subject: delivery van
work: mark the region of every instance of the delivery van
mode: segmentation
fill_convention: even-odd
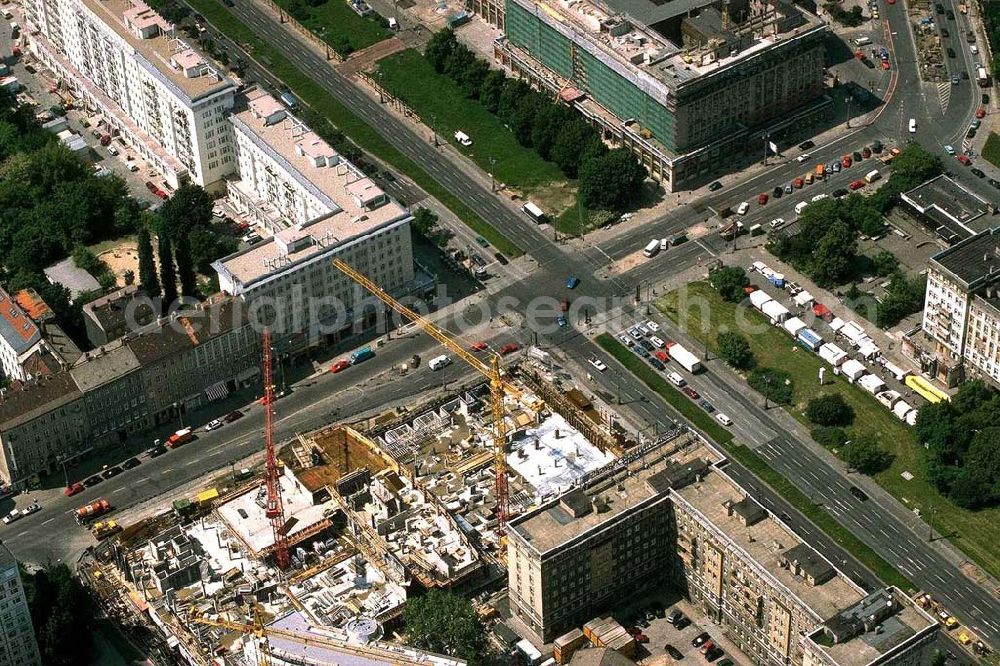
[[[661,242],[659,239],[653,239],[646,245],[643,251],[644,257],[651,258],[660,252]]]

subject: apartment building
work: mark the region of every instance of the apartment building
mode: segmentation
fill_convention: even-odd
[[[935,364],[928,370],[952,387],[965,377],[980,377],[1000,387],[1000,281],[1000,230],[990,230],[972,236],[933,256],[929,263],[922,324],[923,333],[932,341]]]
[[[36,475],[60,469],[62,464],[97,448],[117,444],[160,424],[178,421],[186,413],[225,397],[232,391],[255,382],[259,374],[260,340],[240,300],[226,299],[183,312],[171,320],[161,320],[85,354],[69,370],[30,381],[0,396],[0,478],[14,486],[24,486]]]
[[[927,663],[938,626],[935,620],[894,588],[867,593],[761,506],[724,472],[723,457],[700,439],[688,434],[660,442],[592,474],[573,490],[512,521],[508,536],[509,594],[513,618],[536,643],[543,644],[627,600],[670,584],[704,612],[755,664],[847,666]],[[882,603],[877,622],[864,613]]]
[[[7,379],[12,382],[22,382],[61,371],[77,360],[81,352],[54,320],[54,315],[33,289],[23,290],[12,296],[0,287],[0,368]]]
[[[174,27],[140,0],[27,0],[26,18],[37,31],[29,37],[29,46],[38,58],[73,88],[88,110],[94,114],[94,125],[125,142],[164,177],[166,183],[174,189],[187,181],[209,187],[236,170],[230,128],[226,116],[232,107],[236,85],[224,75],[220,67],[193,48]]]
[[[237,210],[265,230],[263,242],[214,262],[222,291],[241,298],[268,323],[277,340],[298,347],[338,341],[353,336],[356,323],[363,320],[370,325],[374,311],[364,309],[370,298],[330,263],[334,257],[340,257],[397,296],[417,289],[409,225],[412,215],[285,108],[272,96],[260,90],[249,93],[245,105],[232,114],[239,179],[227,181],[229,199]]]
[[[668,191],[691,188],[732,167],[739,156],[756,159],[764,155],[766,145],[786,132],[795,137],[803,126],[830,112],[831,101],[823,92],[825,23],[803,9],[788,2],[752,3],[747,1],[666,3],[655,0],[584,0],[568,3],[551,0],[505,0],[504,37],[495,44],[495,57],[507,66],[573,106],[615,141],[631,149]]]
[[[41,659],[32,624],[30,613],[19,574],[17,561],[7,546],[0,542],[0,666],[41,666]]]

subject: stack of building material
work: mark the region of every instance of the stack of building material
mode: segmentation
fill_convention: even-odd
[[[604,647],[612,649],[629,658],[633,657],[635,653],[635,639],[617,621],[610,617],[593,619],[585,624],[583,632],[585,637],[596,647]]]
[[[578,627],[555,639],[553,643],[554,651],[553,655],[558,664],[566,664],[570,662],[575,651],[581,647],[586,642],[587,638],[579,628]]]

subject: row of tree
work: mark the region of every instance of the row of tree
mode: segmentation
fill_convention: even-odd
[[[595,130],[573,110],[552,100],[550,96],[534,90],[524,81],[507,78],[502,71],[490,68],[486,61],[477,57],[463,44],[457,41],[454,31],[446,29],[435,34],[426,45],[425,56],[436,72],[448,76],[459,86],[467,97],[477,100],[508,127],[522,146],[533,148],[543,159],[555,162],[567,177],[579,179],[579,190],[583,205],[591,209],[622,210],[632,202],[641,187],[646,175],[644,169],[626,149],[609,150]]]
[[[220,225],[213,225],[213,199],[198,185],[183,185],[160,208],[155,216],[142,225],[137,234],[140,289],[151,298],[161,297],[165,312],[177,298],[179,294],[187,298],[197,298],[201,296],[196,274],[208,275],[212,273],[211,262],[234,251],[237,246],[235,238],[219,231]],[[158,272],[153,249],[153,235],[157,239]]]
[[[20,572],[23,586],[43,664],[47,666],[71,666],[90,663],[90,658],[93,651],[93,633],[96,608],[91,597],[64,563],[50,565],[32,575],[22,568]]]
[[[925,406],[919,410],[916,425],[916,434],[927,450],[926,467],[929,478],[943,494],[960,506],[971,509],[1000,505],[1000,394],[986,386],[981,380],[966,381],[951,400]]]

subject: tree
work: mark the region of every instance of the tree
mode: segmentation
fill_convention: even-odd
[[[177,238],[173,247],[178,276],[180,280],[182,295],[186,297],[196,297],[198,292],[197,285],[197,281],[191,255],[191,248],[188,234],[180,234]]]
[[[478,58],[474,58],[470,65],[460,73],[456,81],[467,97],[475,99],[480,96],[482,86],[490,70],[489,64],[485,60]]]
[[[520,80],[507,78],[505,82],[498,101],[496,115],[505,125],[511,126],[512,120],[522,98],[532,93],[532,90],[528,84]]]
[[[847,443],[841,450],[842,457],[849,466],[868,475],[873,475],[886,469],[892,464],[893,456],[882,448],[874,437],[868,436],[860,436]]]
[[[717,336],[717,341],[720,357],[728,364],[737,370],[750,370],[755,364],[755,358],[748,340],[743,336],[734,332],[720,332]]]
[[[158,236],[158,251],[160,263],[160,280],[163,296],[162,313],[165,314],[177,298],[177,292],[176,275],[173,262],[173,258],[170,238],[166,234],[160,233]]]
[[[806,409],[806,416],[809,421],[821,426],[845,426],[850,425],[854,418],[854,409],[845,402],[841,394],[834,393],[832,394],[824,394],[810,400]]]
[[[565,124],[559,132],[551,149],[551,158],[568,177],[573,178],[577,177],[582,163],[588,157],[602,154],[608,150],[591,126],[579,117]]]
[[[550,104],[546,97],[533,91],[519,99],[517,106],[508,123],[509,126],[515,137],[522,146],[532,147],[532,135],[536,123],[536,119],[543,110]]]
[[[458,43],[454,31],[448,27],[434,34],[428,41],[425,49],[424,56],[437,73],[443,73],[448,60]]]
[[[20,572],[42,662],[48,666],[69,666],[89,662],[93,647],[92,639],[96,610],[90,596],[66,565],[61,564],[49,565],[32,576],[21,568]]]
[[[413,220],[411,224],[412,228],[425,238],[429,236],[437,225],[438,219],[438,215],[429,209],[421,207],[416,210],[413,214]]]
[[[532,131],[532,144],[537,152],[542,158],[547,160],[551,159],[551,151],[562,128],[573,119],[574,113],[566,107],[550,103],[538,112]]]
[[[464,44],[456,43],[447,58],[444,65],[444,74],[457,83],[461,78],[465,70],[472,66],[476,59],[474,55]]]
[[[144,227],[139,230],[137,237],[138,266],[139,274],[139,287],[148,297],[153,298],[160,296],[161,290],[157,274],[150,234],[148,229]]]
[[[750,282],[743,268],[738,266],[724,266],[711,272],[709,276],[709,282],[718,292],[723,299],[730,302],[739,303],[745,296],[744,289]]]
[[[840,283],[846,278],[855,260],[857,247],[855,233],[845,223],[837,221],[831,225],[816,246],[813,258],[811,276],[821,285],[827,286]]]
[[[212,275],[214,272],[211,267],[212,262],[235,252],[238,248],[238,242],[233,236],[219,231],[218,225],[193,229],[188,236],[190,242],[192,262],[197,272],[203,275]]]
[[[617,148],[599,156],[592,156],[586,159],[579,169],[579,194],[584,205],[590,209],[613,210],[622,210],[629,204],[641,188],[647,173],[627,149]]]
[[[933,657],[932,656],[931,666],[945,666],[947,663],[947,653],[940,650],[935,650]]]
[[[479,94],[479,101],[489,112],[495,115],[499,112],[500,99],[506,80],[505,74],[501,70],[490,69],[484,78],[480,87]]]
[[[123,281],[126,286],[130,286],[134,284],[136,275],[132,269],[126,269],[122,275]]]
[[[180,235],[186,235],[192,228],[211,224],[213,213],[213,201],[211,197],[202,187],[192,184],[186,184],[178,188],[174,194],[164,202],[159,211],[161,233],[165,232],[175,244]]]
[[[491,650],[488,643],[486,629],[469,601],[450,592],[434,589],[421,596],[409,600],[404,611],[407,638],[409,644],[443,655],[460,657],[468,661],[470,666],[478,666],[489,662]]]
[[[890,251],[882,250],[875,255],[872,260],[873,268],[875,274],[881,277],[886,277],[897,271],[899,263],[895,256]]]

